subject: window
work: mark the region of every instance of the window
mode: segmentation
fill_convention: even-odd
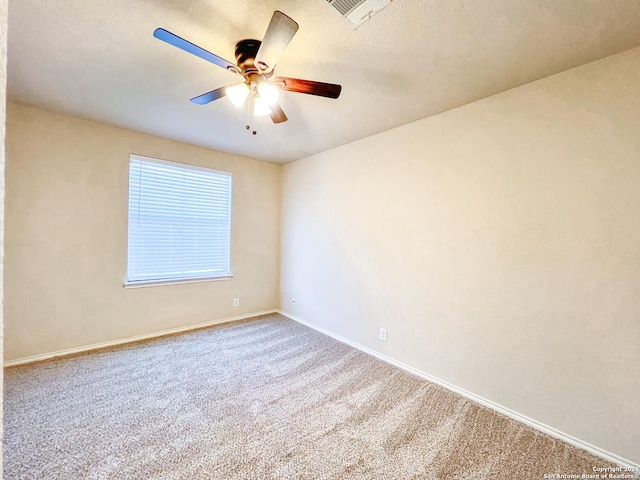
[[[230,265],[231,197],[232,178],[230,173],[212,170],[199,167],[131,155],[129,179],[128,256],[128,271],[125,286],[140,286],[154,284],[211,279],[231,278]]]

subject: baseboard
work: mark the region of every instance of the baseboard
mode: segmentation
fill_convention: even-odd
[[[4,367],[8,367],[26,364],[74,354],[81,353],[103,348],[116,346],[125,344],[169,335],[212,326],[246,319],[263,315],[276,313],[277,309],[258,312],[204,322],[140,335],[133,336],[121,339],[93,344],[85,346],[62,350],[39,355],[31,356],[4,362]]]
[[[350,340],[335,333],[306,321],[282,310],[277,310],[281,315],[329,336],[339,341],[391,364],[441,386],[466,398],[522,423],[530,426],[542,432],[618,465],[622,467],[632,469],[631,473],[640,471],[640,465],[624,458],[595,446],[528,417],[480,396],[451,384],[433,376]]]

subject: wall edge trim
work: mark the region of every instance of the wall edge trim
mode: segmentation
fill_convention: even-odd
[[[99,349],[122,345],[173,334],[181,333],[226,323],[229,323],[263,315],[277,313],[276,308],[271,310],[259,311],[241,315],[203,322],[134,336],[67,349],[12,360],[3,362],[4,368],[9,367],[27,364],[75,354],[87,352]]]
[[[440,379],[355,342],[324,328],[304,320],[283,310],[278,309],[277,313],[326,335],[406,371],[445,388],[470,400],[544,433],[602,458],[623,467],[640,470],[640,465],[634,462],[577,438],[501,405],[485,398]]]

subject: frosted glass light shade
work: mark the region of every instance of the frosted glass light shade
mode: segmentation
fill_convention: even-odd
[[[261,98],[265,101],[267,105],[273,105],[278,101],[279,97],[279,89],[275,86],[266,82],[261,82],[258,86],[258,91]]]
[[[249,86],[245,83],[238,83],[240,84],[233,85],[226,88],[225,92],[230,101],[237,107],[241,107],[249,94]]]
[[[263,97],[256,95],[254,98],[254,110],[253,112],[255,116],[262,116],[270,114],[271,110]]]

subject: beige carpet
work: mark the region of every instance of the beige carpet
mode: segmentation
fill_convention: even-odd
[[[572,474],[593,473],[592,467],[610,466],[607,462],[503,416],[276,314],[252,320],[220,326],[145,342],[5,370],[4,479],[322,479],[543,479],[545,474]]]

